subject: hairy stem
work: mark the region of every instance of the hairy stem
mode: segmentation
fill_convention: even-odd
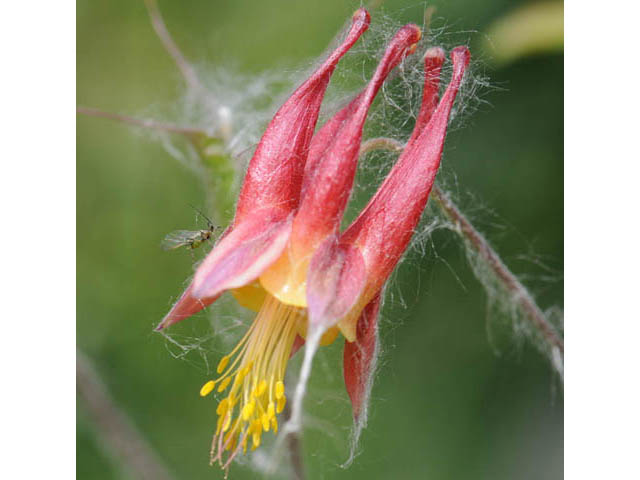
[[[477,252],[489,265],[498,279],[502,282],[505,289],[510,292],[526,313],[531,322],[544,338],[552,347],[557,347],[562,354],[564,350],[563,341],[535,302],[531,294],[509,269],[483,236],[479,233],[451,200],[449,196],[435,185],[431,194],[440,208],[459,230],[461,235],[470,243]]]
[[[212,216],[226,225],[231,219],[233,211],[233,206],[235,179],[236,172],[229,153],[225,149],[222,140],[212,136],[201,129],[159,122],[148,119],[143,119],[86,107],[77,107],[77,113],[89,116],[103,118],[147,129],[160,131],[184,136],[194,148],[201,164],[207,170],[207,174],[203,180]]]
[[[77,353],[76,388],[85,411],[99,434],[100,439],[110,454],[125,466],[133,478],[144,480],[170,480],[174,478],[170,473],[160,458],[136,428],[131,420],[126,414],[116,403],[88,357],[78,349]]]
[[[175,43],[168,30],[158,7],[156,0],[145,0],[145,4],[147,8],[153,27],[156,33],[166,50],[172,58],[180,71],[188,87],[194,90],[204,91],[205,90],[196,73],[192,66]]]
[[[556,367],[562,376],[562,362],[558,360],[564,352],[564,345],[563,340],[537,304],[528,290],[509,269],[482,234],[477,230],[446,193],[435,184],[432,190],[432,197],[443,214],[453,223],[459,235],[463,237],[479,257],[487,263],[502,286],[515,300],[519,305],[532,325],[540,334],[549,348]],[[368,140],[361,145],[360,154],[364,154],[373,150],[380,149],[396,152],[401,152],[405,145],[396,140],[382,137]]]
[[[115,113],[108,112],[93,108],[79,106],[76,110],[78,114],[107,119],[130,125],[136,126],[152,130],[164,131],[170,133],[180,134],[190,138],[207,135],[206,131],[196,128],[188,127],[160,122],[149,119],[143,119]]]

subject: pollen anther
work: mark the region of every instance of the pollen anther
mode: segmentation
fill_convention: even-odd
[[[255,408],[255,404],[254,402],[250,402],[243,407],[242,412],[242,416],[243,420],[248,421],[251,417]]]
[[[231,377],[227,377],[222,381],[218,387],[218,391],[219,393],[224,391],[228,386],[231,380]]]
[[[284,384],[282,381],[278,381],[276,384],[275,391],[275,395],[278,400],[283,397],[285,389]]]
[[[211,380],[209,381],[203,385],[200,391],[200,396],[204,397],[206,396],[214,390],[215,386],[215,381]]]
[[[217,367],[217,373],[220,374],[224,371],[228,364],[230,359],[229,356],[224,356],[220,361]]]
[[[286,404],[286,398],[283,394],[283,396],[277,400],[277,404],[276,413],[278,413],[278,414],[282,412]]]
[[[262,380],[259,385],[257,390],[257,394],[258,396],[262,396],[266,391],[268,387],[266,380]]]

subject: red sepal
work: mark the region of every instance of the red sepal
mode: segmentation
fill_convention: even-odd
[[[344,40],[310,78],[303,83],[282,106],[271,121],[262,137],[250,162],[237,205],[235,224],[240,222],[258,206],[274,206],[290,212],[298,206],[303,174],[309,147],[317,121],[321,104],[331,76],[339,60],[368,28],[370,21],[370,17],[367,11],[361,8],[354,14],[351,27]]]
[[[379,292],[363,310],[357,322],[356,338],[354,342],[345,341],[343,357],[343,369],[345,385],[351,401],[354,420],[358,420],[368,396],[374,367],[377,342],[377,321],[381,304]]]
[[[369,277],[368,289],[374,291],[380,289],[397,264],[407,247],[424,209],[439,167],[450,113],[470,58],[469,50],[465,47],[457,47],[451,53],[453,64],[453,77],[437,108],[426,125],[413,141],[409,143],[376,193],[362,212],[341,237],[341,243],[356,244],[361,250],[366,264]]]
[[[256,210],[239,224],[215,246],[198,269],[193,280],[193,296],[197,298],[208,298],[213,297],[228,289],[241,287],[253,281],[280,256],[286,245],[290,235],[291,227],[291,216],[283,218],[283,211],[274,209]]]
[[[415,50],[416,43],[420,40],[421,32],[417,25],[409,24],[402,27],[390,41],[369,84],[352,102],[330,119],[312,140],[309,156],[307,163],[300,206],[293,225],[292,238],[293,254],[302,256],[319,245],[328,235],[337,232],[350,196],[356,171],[363,128],[369,109],[377,93],[388,75],[402,60],[405,56]]]
[[[331,236],[321,244],[315,253],[310,263],[307,281],[307,298],[309,322],[315,324],[321,324],[326,328],[331,327],[354,307],[366,283],[366,271],[364,262],[359,250],[353,246],[345,244],[338,244],[336,236]]]
[[[155,329],[157,332],[195,314],[213,303],[218,299],[220,295],[214,297],[202,299],[197,299],[192,296],[193,284],[192,282],[183,293],[179,299]]]

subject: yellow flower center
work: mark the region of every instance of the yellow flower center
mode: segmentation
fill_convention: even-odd
[[[278,425],[276,415],[282,412],[286,402],[284,379],[286,367],[296,335],[301,327],[306,321],[306,310],[285,304],[270,295],[266,295],[264,302],[253,324],[231,353],[221,359],[217,368],[218,378],[208,382],[202,387],[200,394],[205,397],[215,389],[220,393],[226,391],[231,386],[226,397],[219,402],[216,411],[218,419],[211,457],[217,449],[219,459],[223,451],[230,450],[235,457],[241,447],[245,453],[250,439],[253,450],[260,445],[262,433],[271,430],[277,432]]]

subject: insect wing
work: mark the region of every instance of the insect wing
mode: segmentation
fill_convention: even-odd
[[[161,244],[162,250],[171,250],[185,246],[189,246],[200,236],[200,231],[179,230],[168,233]]]

